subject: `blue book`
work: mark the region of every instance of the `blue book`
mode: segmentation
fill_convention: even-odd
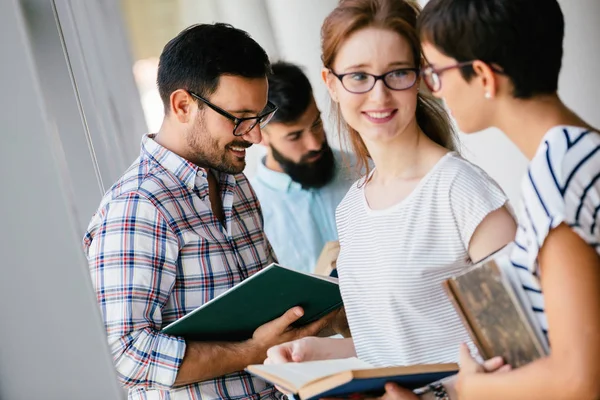
[[[459,368],[457,364],[436,364],[378,368],[356,358],[330,360],[272,365],[251,365],[246,370],[252,374],[272,383],[288,394],[292,394],[302,400],[314,400],[326,397],[333,397],[348,398],[356,395],[372,397],[383,395],[385,383],[394,382],[407,389],[414,390],[422,389],[429,384],[446,378],[457,373]]]

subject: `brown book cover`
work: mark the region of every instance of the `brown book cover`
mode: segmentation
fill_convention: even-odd
[[[510,267],[507,263],[509,250],[506,248],[482,261],[463,274],[451,278],[443,283],[447,293],[481,355],[485,359],[501,355],[507,363],[514,367],[525,365],[547,354],[548,349],[546,339],[539,328],[528,304],[523,304],[524,293],[518,293],[521,286],[511,281]]]

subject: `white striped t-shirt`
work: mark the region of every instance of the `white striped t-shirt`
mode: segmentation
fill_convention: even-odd
[[[600,221],[599,217],[600,205],[600,134],[583,128],[568,126],[557,126],[547,132],[534,157],[529,164],[527,173],[522,182],[522,200],[519,211],[519,224],[511,257],[511,261],[529,298],[532,307],[542,329],[546,334],[548,329],[540,283],[537,257],[540,249],[551,230],[565,222],[600,254]]]
[[[360,181],[354,184],[338,208],[336,216],[341,250],[337,263],[341,290],[351,331],[358,357],[377,366],[408,365],[423,363],[457,362],[459,343],[470,341],[467,333],[444,291],[441,282],[473,264],[468,255],[468,247],[472,234],[486,215],[504,205],[507,199],[501,189],[480,169],[454,153],[448,153],[430,171],[407,198],[392,207],[382,210],[373,210],[368,207]]]

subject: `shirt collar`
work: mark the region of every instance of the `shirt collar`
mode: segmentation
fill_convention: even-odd
[[[285,173],[272,170],[266,167],[265,162],[266,158],[263,157],[258,164],[256,176],[260,180],[266,185],[274,189],[281,191],[299,191],[303,190],[301,184],[298,183],[292,180],[289,175],[285,174]]]
[[[141,158],[152,158],[159,164],[187,186],[192,191],[196,186],[196,177],[207,179],[206,170],[196,165],[167,149],[159,144],[154,140],[155,134],[146,134],[142,140],[142,145]]]

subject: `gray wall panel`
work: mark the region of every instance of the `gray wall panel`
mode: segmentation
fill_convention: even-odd
[[[56,48],[31,44],[52,27],[53,13],[44,8],[51,3],[47,1],[27,2],[24,14],[16,0],[2,0],[0,4],[0,25],[3,33],[0,39],[0,51],[4,58],[0,75],[0,121],[3,131],[0,153],[0,225],[0,251],[2,255],[0,274],[0,400],[56,399],[67,400],[95,399],[100,400],[121,398],[122,392],[117,383],[102,324],[80,243],[79,221],[74,217],[80,213],[80,193],[74,186],[76,179],[86,177],[96,198],[99,190],[85,140],[79,140],[77,136],[83,136],[83,126],[72,88],[67,79],[60,85],[56,82],[44,82],[50,78],[46,71],[65,68],[48,54]],[[74,149],[67,139],[81,143],[76,159],[83,165],[75,165],[64,157],[73,155]],[[45,61],[34,59],[33,51],[40,53]],[[55,45],[50,37],[44,44],[51,46]],[[66,132],[73,133],[73,138],[63,136]],[[29,31],[34,22],[36,29]]]

